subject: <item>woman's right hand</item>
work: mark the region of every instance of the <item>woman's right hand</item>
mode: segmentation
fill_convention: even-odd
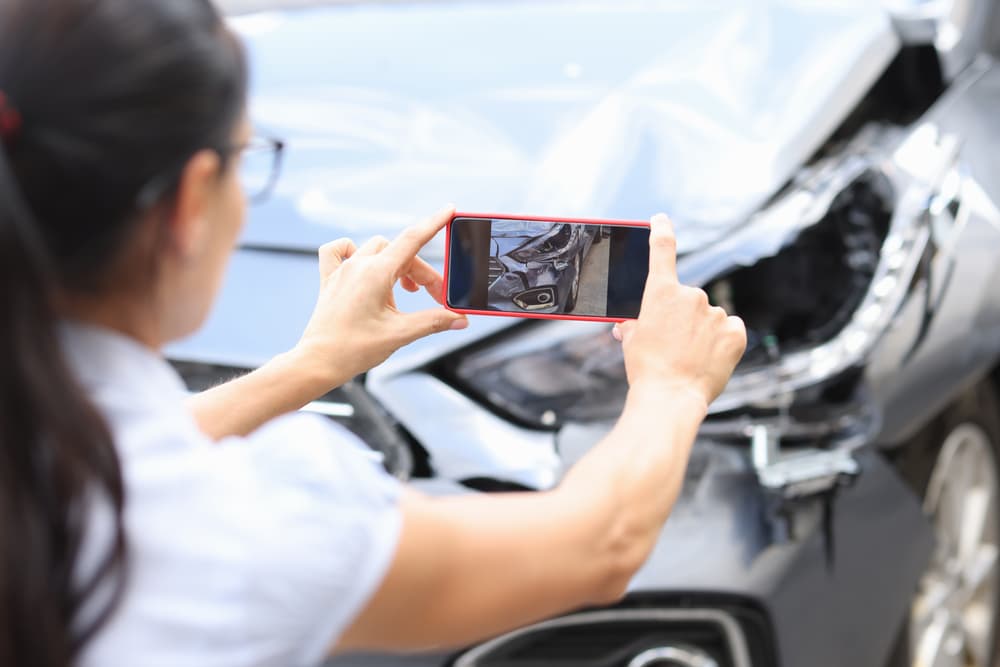
[[[743,323],[738,317],[730,317],[723,309],[711,306],[704,290],[679,284],[676,268],[676,243],[672,223],[666,215],[660,214],[651,218],[649,274],[638,320],[616,324],[614,335],[623,342],[626,370],[631,388],[653,387],[673,392],[693,392],[707,407],[724,389],[746,348],[746,331]]]

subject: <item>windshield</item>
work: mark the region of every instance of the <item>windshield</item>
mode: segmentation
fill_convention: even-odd
[[[253,69],[252,115],[256,124],[288,141],[287,160],[273,201],[253,211],[244,239],[246,244],[310,249],[339,236],[389,235],[451,201],[464,210],[565,217],[643,219],[662,209],[676,219],[681,250],[704,244],[748,218],[819,148],[889,63],[899,46],[889,18],[879,6],[862,0],[759,0],[720,0],[432,1],[330,2],[223,0],[225,8],[311,6],[307,9],[246,14],[230,20],[247,42]]]

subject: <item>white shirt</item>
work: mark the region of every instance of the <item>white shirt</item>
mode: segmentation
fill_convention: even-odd
[[[182,380],[164,360],[136,342],[104,330],[67,323],[61,333],[69,363],[111,427],[122,464],[126,490],[125,525],[130,554],[128,583],[124,597],[110,621],[85,649],[80,664],[86,667],[140,666],[282,667],[318,664],[382,582],[398,543],[401,520],[398,504],[400,485],[372,460],[369,450],[347,431],[320,417],[297,415],[277,419],[249,437],[213,442],[200,431],[184,404],[186,393]],[[96,561],[109,541],[109,509],[97,507],[90,514],[80,572]]]

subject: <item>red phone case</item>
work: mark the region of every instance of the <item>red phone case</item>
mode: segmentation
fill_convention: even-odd
[[[448,274],[450,265],[451,241],[451,227],[456,218],[470,218],[486,220],[500,219],[579,224],[598,224],[623,227],[650,227],[650,222],[621,220],[570,218],[483,213],[468,213],[456,212],[447,226],[443,281],[444,286],[443,301],[448,309],[463,314],[539,319],[609,322],[622,322],[624,318],[555,314],[522,313],[492,310],[487,311],[455,308],[448,304]]]

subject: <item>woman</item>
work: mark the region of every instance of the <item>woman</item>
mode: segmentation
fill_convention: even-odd
[[[678,493],[688,453],[708,404],[723,388],[746,343],[742,324],[709,305],[703,292],[677,284],[671,226],[662,215],[652,221],[650,274],[640,319],[619,327],[631,388],[620,422],[550,493],[432,499],[402,487],[378,468],[349,434],[313,417],[287,415],[421,336],[465,326],[465,318],[442,309],[410,314],[394,308],[393,285],[440,294],[441,277],[416,255],[452,214],[449,208],[393,241],[335,242],[320,250],[321,291],[314,315],[297,347],[256,372],[188,402],[181,382],[159,354],[165,343],[194,332],[206,317],[244,220],[244,201],[237,175],[242,152],[253,143],[246,117],[246,77],[242,49],[207,0],[5,0],[0,5],[0,396],[0,522],[2,539],[0,664],[30,667],[82,665],[282,665],[315,663],[334,650],[407,649],[463,644],[579,606],[614,602],[647,555]]]

